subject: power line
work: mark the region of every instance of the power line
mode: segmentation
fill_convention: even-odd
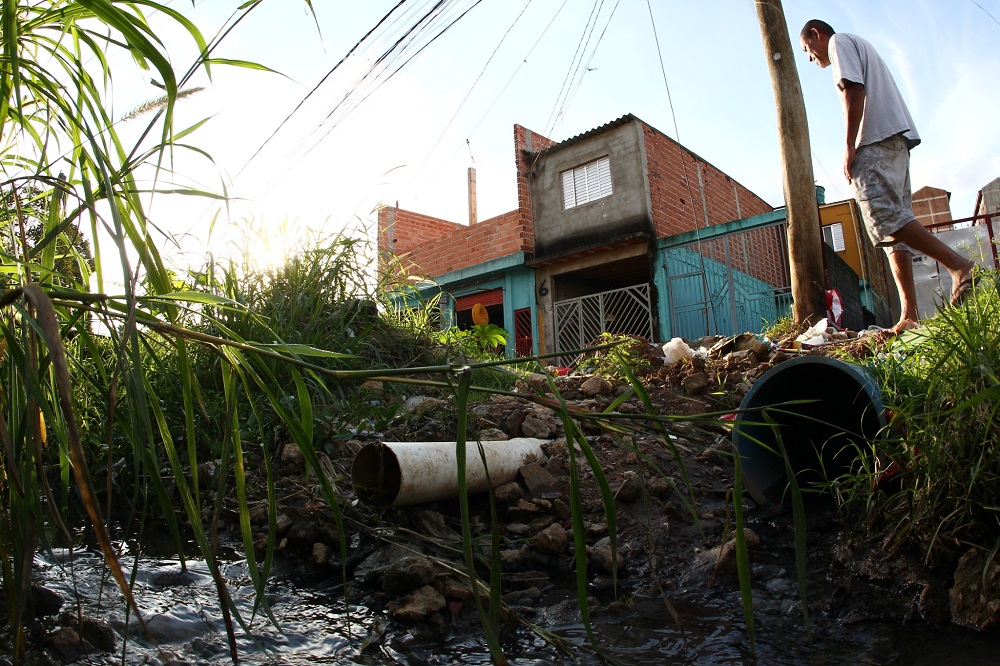
[[[585,42],[589,40],[589,36],[593,31],[599,9],[603,4],[603,0],[595,0],[594,4],[578,43],[572,59],[548,120],[546,122],[544,134],[550,136],[555,126],[555,119],[561,114],[564,107],[563,96],[568,90],[569,82],[575,78],[575,73],[582,62],[582,57],[585,47]],[[580,63],[576,62],[579,56]]]
[[[472,128],[468,133],[471,137],[489,114],[510,85],[527,62],[533,52],[539,45],[567,4],[569,0],[563,0],[563,2],[548,23],[534,43],[522,59],[501,90],[500,90]],[[429,181],[434,183],[455,156],[461,149],[461,145],[452,152],[444,164]]]
[[[264,148],[319,89],[340,67],[370,36],[408,0],[400,0],[379,22],[362,37],[320,81],[307,94],[265,140],[237,172],[236,176],[240,175],[245,169],[261,152]]]
[[[999,21],[987,10],[975,0],[970,1],[989,16],[992,20],[1000,25],[1000,21]]]
[[[436,149],[455,120],[483,76],[496,55],[505,41],[524,14],[532,0],[527,0],[524,6],[502,37],[471,86],[465,96],[460,103],[423,161],[414,174],[414,179],[420,173]],[[466,139],[467,144],[470,140]]]
[[[582,85],[583,80],[587,72],[591,71],[590,65],[593,60],[619,5],[621,0],[617,1],[609,16],[601,33],[584,67],[579,71],[579,75],[571,93],[566,102],[566,109],[570,106],[577,93]],[[562,117],[562,111],[559,116]]]

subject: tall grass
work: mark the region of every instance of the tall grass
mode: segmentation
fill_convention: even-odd
[[[885,521],[896,547],[913,543],[924,548],[927,559],[958,544],[977,545],[991,551],[1000,541],[1000,346],[1000,298],[997,272],[981,274],[976,292],[959,307],[943,309],[916,333],[905,335],[871,366],[881,378],[886,406],[892,413],[890,450],[881,452],[887,462],[894,459],[900,470],[898,492],[880,493],[869,504]],[[871,493],[871,483],[857,488],[863,498]]]

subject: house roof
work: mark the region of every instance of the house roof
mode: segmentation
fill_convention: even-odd
[[[553,153],[570,146],[580,141],[632,122],[643,122],[631,114],[626,114],[619,118],[555,144],[539,152],[539,157]]]

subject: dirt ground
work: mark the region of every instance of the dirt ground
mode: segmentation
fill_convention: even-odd
[[[672,589],[738,588],[733,532],[733,478],[731,421],[726,418],[760,377],[772,367],[800,354],[864,357],[882,351],[892,338],[887,331],[862,338],[852,334],[813,349],[795,348],[792,339],[765,342],[751,335],[690,341],[691,348],[708,350],[707,355],[666,365],[661,347],[642,340],[634,357],[636,374],[658,415],[695,418],[669,421],[659,431],[639,421],[617,420],[618,433],[585,418],[576,419],[609,484],[617,546],[611,549],[611,529],[600,486],[581,451],[575,456],[592,614],[609,610],[634,595],[653,596]],[[359,499],[351,483],[351,464],[357,452],[376,437],[384,441],[455,441],[455,407],[447,395],[408,395],[398,420],[384,432],[350,440],[330,440],[320,463],[346,501],[342,517],[347,535],[347,561],[343,561],[334,514],[317,493],[316,478],[305,471],[303,456],[292,443],[284,445],[277,466],[279,551],[301,559],[303,567],[324,567],[347,572],[354,599],[372,608],[385,608],[390,620],[433,636],[452,631],[463,606],[470,609],[471,588],[460,556],[461,522],[456,498],[397,508],[373,506]],[[472,405],[469,429],[483,441],[535,436],[547,441],[544,459],[526,462],[514,480],[494,490],[504,600],[511,611],[536,617],[539,605],[552,603],[552,591],[574,585],[576,572],[570,455],[562,422],[546,401],[553,398],[544,376],[519,380],[516,391],[533,399],[496,395]],[[810,507],[809,534],[827,544],[818,555],[822,577],[840,596],[818,600],[819,608],[842,623],[876,615],[897,621],[917,617],[928,622],[948,622],[947,571],[930,571],[902,552],[888,558],[864,527],[841,519],[829,502]],[[647,410],[628,382],[595,374],[601,358],[584,358],[572,369],[549,368],[558,390],[571,409],[595,414],[612,407],[617,414],[641,415]],[[744,496],[751,561],[767,561],[779,552],[794,571],[790,513],[782,507],[760,507]],[[470,523],[485,564],[493,523],[487,494],[470,496]],[[253,516],[261,548],[266,542],[267,508],[261,503]],[[391,400],[384,386],[371,381],[362,388],[376,399]],[[485,565],[479,575],[488,581]]]

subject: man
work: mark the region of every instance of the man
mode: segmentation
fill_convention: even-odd
[[[974,265],[938,239],[916,220],[912,210],[909,170],[909,150],[920,143],[914,123],[888,68],[871,44],[855,35],[835,32],[827,23],[815,19],[807,22],[800,33],[800,42],[810,61],[823,68],[832,66],[834,83],[840,93],[846,124],[846,140],[843,170],[861,209],[867,232],[873,244],[886,252],[899,295],[901,308],[900,321],[893,327],[897,333],[917,326],[918,316],[912,266],[912,252],[916,250],[937,261],[948,270],[952,280],[951,305],[958,305],[970,291],[973,284],[972,269]]]

